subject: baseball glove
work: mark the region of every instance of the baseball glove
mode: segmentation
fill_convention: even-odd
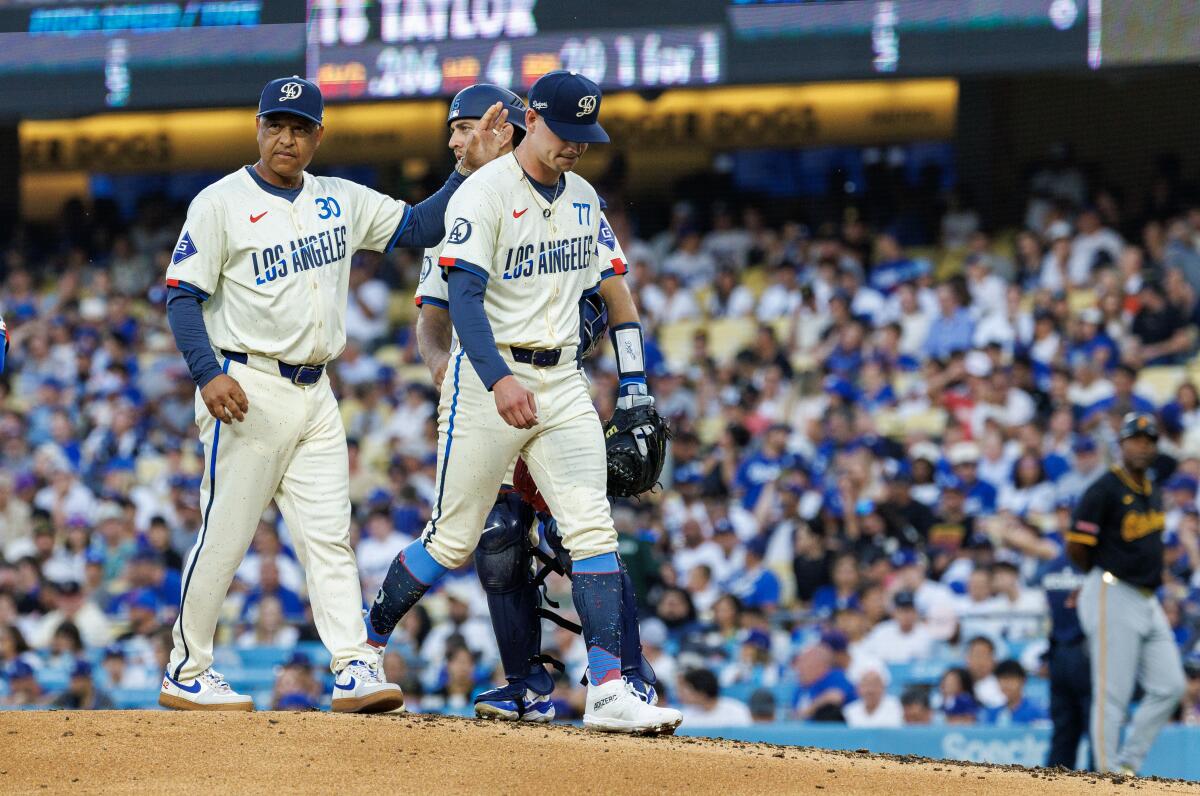
[[[629,407],[618,406],[605,428],[608,479],[607,490],[611,497],[629,497],[639,495],[652,489],[657,483],[665,461],[667,442],[671,436],[669,428],[651,402]]]
[[[537,512],[550,514],[549,509],[523,459],[518,457],[514,472],[513,486],[523,500],[534,508]]]

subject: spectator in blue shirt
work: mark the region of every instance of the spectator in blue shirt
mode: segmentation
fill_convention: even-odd
[[[260,602],[267,596],[273,596],[277,598],[287,620],[291,622],[303,621],[305,612],[305,604],[298,595],[280,584],[277,565],[272,558],[265,558],[261,561],[259,585],[247,593],[242,609],[241,618],[243,622],[252,622],[256,610]]]
[[[940,314],[930,327],[924,348],[927,355],[935,359],[943,359],[956,352],[967,350],[972,347],[975,322],[965,305],[965,287],[959,278],[940,285],[937,290]]]
[[[781,589],[778,577],[771,571],[762,566],[769,537],[763,536],[754,539],[746,545],[745,570],[730,581],[729,590],[740,599],[742,605],[751,608],[757,608],[768,614],[772,613],[780,602]]]
[[[1156,407],[1152,402],[1134,393],[1137,375],[1137,370],[1127,365],[1122,364],[1117,366],[1111,377],[1114,394],[1087,407],[1082,421],[1085,426],[1102,418],[1107,414],[1125,415],[1131,412],[1156,413]]]
[[[929,263],[922,260],[915,260],[906,256],[899,243],[894,236],[885,233],[877,236],[876,241],[878,258],[870,273],[869,283],[872,288],[886,295],[890,295],[900,284],[917,280],[930,271]]]
[[[797,716],[800,720],[843,722],[842,708],[857,697],[856,691],[843,670],[834,667],[833,651],[822,642],[811,646],[798,654],[793,665],[800,683],[792,703]]]
[[[113,613],[120,613],[140,590],[150,591],[159,606],[168,606],[178,601],[181,588],[180,572],[166,568],[161,554],[148,546],[141,546],[130,560],[126,570],[126,580],[131,587],[129,591],[115,599],[109,610]]]
[[[858,599],[857,595],[859,584],[858,559],[854,553],[842,553],[835,558],[830,569],[831,583],[818,588],[813,597],[811,607],[813,614],[822,618],[831,616],[838,610],[858,607]]]
[[[735,475],[736,486],[742,495],[742,505],[747,510],[754,509],[765,485],[777,479],[787,467],[794,465],[794,458],[785,450],[790,430],[786,424],[775,424],[768,429],[760,449],[741,463]]]
[[[965,496],[964,511],[968,516],[986,516],[995,513],[998,495],[996,487],[978,478],[978,464],[981,453],[978,444],[969,441],[956,444],[950,449],[948,457],[953,473],[959,480],[963,488]]]
[[[1080,312],[1077,329],[1067,356],[1069,361],[1078,356],[1086,358],[1103,372],[1109,372],[1119,361],[1119,352],[1116,344],[1103,328],[1103,312],[1097,307],[1090,307]]]
[[[982,723],[994,726],[1026,725],[1047,719],[1047,713],[1043,707],[1032,702],[1023,694],[1026,681],[1026,672],[1018,661],[1009,659],[998,664],[994,673],[1000,688],[1006,700],[1004,704],[997,707],[984,709],[982,715]]]

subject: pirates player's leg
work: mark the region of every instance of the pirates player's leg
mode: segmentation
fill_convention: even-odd
[[[403,694],[398,686],[381,681],[377,652],[368,646],[362,618],[362,595],[358,571],[349,536],[350,518],[348,455],[344,426],[327,377],[309,387],[291,385],[302,401],[301,411],[291,415],[289,420],[300,428],[300,439],[274,497],[292,536],[299,561],[304,569],[314,620],[319,636],[331,654],[331,670],[337,675],[331,706],[338,712],[384,712],[403,706]]]
[[[224,359],[223,368],[238,381],[251,404],[243,422],[222,423],[213,419],[197,393],[196,416],[205,457],[200,499],[203,523],[184,567],[179,614],[173,629],[174,644],[160,701],[170,707],[190,708],[197,700],[218,699],[219,688],[210,695],[204,683],[192,683],[212,665],[213,639],[220,611],[235,573],[245,555],[262,514],[274,494],[299,433],[288,420],[303,408],[288,381]],[[249,696],[234,701],[250,710]]]
[[[1119,766],[1138,771],[1162,727],[1169,721],[1184,693],[1186,684],[1181,660],[1173,632],[1162,608],[1155,596],[1141,596],[1140,616],[1135,623],[1145,634],[1142,641],[1137,672],[1144,694],[1131,720],[1129,729],[1116,762]]]
[[[1092,713],[1089,732],[1095,767],[1100,772],[1117,771],[1121,732],[1135,688],[1141,652],[1141,640],[1146,628],[1138,626],[1139,612],[1136,608],[1138,593],[1134,589],[1107,576],[1097,566],[1088,575],[1080,593],[1078,607],[1080,621],[1088,638],[1093,686]]]
[[[507,425],[496,410],[493,395],[484,387],[461,348],[453,356],[443,384],[439,415],[437,491],[432,517],[421,537],[406,547],[395,559],[369,613],[367,632],[372,645],[383,646],[402,617],[446,571],[465,564],[476,547],[505,472],[532,432]]]

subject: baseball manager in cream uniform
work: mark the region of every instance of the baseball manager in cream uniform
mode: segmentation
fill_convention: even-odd
[[[262,91],[256,123],[260,159],[211,185],[194,198],[167,272],[169,322],[198,389],[195,412],[206,459],[201,490],[202,527],[184,568],[179,615],[173,630],[174,645],[158,702],[179,709],[253,710],[252,697],[236,693],[212,665],[212,644],[220,608],[264,510],[273,499],[283,515],[305,573],[316,628],[332,656],[334,711],[382,712],[403,706],[401,689],[382,680],[377,651],[367,645],[357,567],[349,539],[350,508],[346,434],[325,368],[344,349],[349,270],[355,250],[386,251],[396,245],[429,247],[442,240],[446,203],[471,170],[497,154],[506,114],[498,102],[481,122],[455,172],[437,193],[414,207],[344,179],[314,176],[305,172],[323,136],[323,100],[316,84],[296,77],[272,80]]]

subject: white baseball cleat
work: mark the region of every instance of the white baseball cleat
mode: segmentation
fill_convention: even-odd
[[[622,678],[599,685],[588,684],[586,707],[583,722],[585,728],[599,731],[649,735],[672,734],[682,721],[682,714],[677,710],[653,706],[642,700],[627,681]]]
[[[399,686],[385,681],[380,674],[378,655],[369,661],[359,660],[353,661],[337,674],[333,688],[331,707],[334,712],[367,713],[382,713],[404,708],[403,692]]]
[[[176,681],[168,675],[164,676],[158,700],[159,705],[167,708],[181,710],[232,711],[254,711],[253,697],[234,692],[222,675],[210,667],[192,680]]]

